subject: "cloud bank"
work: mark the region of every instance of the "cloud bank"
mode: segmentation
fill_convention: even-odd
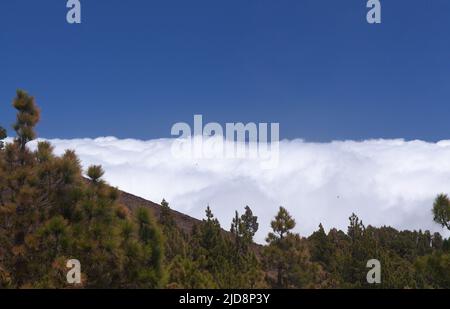
[[[307,237],[321,222],[326,229],[334,227],[345,230],[348,224],[348,218],[353,211],[367,224],[378,226],[389,225],[399,229],[426,229],[443,232],[432,220],[431,209],[434,197],[440,192],[450,192],[450,140],[431,143],[420,141],[388,140],[338,141],[327,143],[311,143],[300,140],[280,141],[279,166],[271,170],[262,169],[259,163],[249,159],[199,159],[184,157],[174,159],[171,151],[172,139],[162,139],[146,141],[106,137],[93,139],[50,140],[59,155],[66,149],[74,149],[80,157],[84,168],[92,164],[101,164],[106,171],[105,178],[109,183],[123,190],[159,203],[163,198],[169,201],[172,208],[198,218],[204,218],[204,208],[209,204],[224,228],[228,229],[235,210],[241,211],[248,204],[259,217],[260,229],[255,239],[262,243],[270,227],[270,222],[280,205],[286,207],[297,220],[296,231]]]

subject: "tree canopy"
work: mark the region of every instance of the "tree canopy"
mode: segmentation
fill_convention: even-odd
[[[37,137],[36,126],[40,118],[40,112],[34,98],[19,89],[13,102],[17,115],[13,128],[16,136],[5,143],[7,131],[0,126],[0,288],[272,288],[450,288],[450,241],[440,234],[427,231],[401,231],[385,226],[380,227],[366,226],[356,214],[351,214],[346,232],[332,228],[327,231],[322,224],[307,238],[296,233],[296,221],[285,207],[280,207],[272,222],[264,245],[254,244],[254,237],[261,227],[257,217],[249,206],[245,206],[241,215],[236,209],[229,232],[224,230],[213,212],[213,207],[207,206],[204,220],[195,223],[191,229],[186,229],[175,216],[167,201],[162,201],[157,216],[146,207],[130,207],[119,202],[120,191],[105,183],[103,166],[93,165],[84,169],[74,150],[68,150],[58,156],[49,142],[40,140],[32,150],[27,144]],[[442,227],[450,230],[450,202],[447,195],[439,194],[432,207],[433,220]],[[381,283],[373,285],[367,282],[367,260],[378,259],[382,268]],[[73,285],[67,281],[67,260],[78,259],[81,265],[81,283]]]

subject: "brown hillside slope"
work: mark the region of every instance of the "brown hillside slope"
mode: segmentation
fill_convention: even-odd
[[[119,202],[132,210],[132,211],[139,207],[144,207],[150,209],[155,218],[157,219],[160,217],[161,207],[159,204],[153,202],[134,195],[120,190]],[[202,221],[182,213],[175,210],[171,209],[172,214],[177,226],[187,234],[190,234],[194,225],[202,222]],[[261,245],[253,243],[251,247],[259,256],[262,249]],[[223,230],[224,233],[231,236],[231,232]]]
[[[160,205],[150,201],[142,198],[120,190],[119,202],[132,210],[134,210],[139,207],[144,207],[150,209],[156,219],[160,218],[161,207]],[[184,231],[185,233],[190,234],[192,227],[196,224],[200,223],[201,221],[172,209],[171,211],[174,219],[178,227]]]

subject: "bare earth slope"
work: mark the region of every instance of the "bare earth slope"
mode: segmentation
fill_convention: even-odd
[[[120,190],[119,202],[126,206],[132,210],[134,210],[139,207],[143,207],[147,208],[151,210],[155,218],[159,218],[161,210],[161,206],[160,205],[131,194]],[[174,210],[171,210],[174,219],[178,227],[188,234],[190,233],[194,224],[202,222],[199,220],[194,218],[187,215]]]
[[[160,217],[161,207],[159,204],[153,202],[120,190],[119,202],[132,210],[132,211],[139,207],[145,207],[149,209],[157,220]],[[174,219],[177,226],[187,234],[190,234],[194,225],[202,222],[197,219],[184,214],[172,209],[171,210]],[[260,254],[262,247],[261,245],[254,243],[250,246],[258,255]],[[223,230],[223,232],[231,237],[230,232]]]

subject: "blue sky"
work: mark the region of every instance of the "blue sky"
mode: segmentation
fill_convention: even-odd
[[[382,0],[382,25],[369,25],[366,21],[366,0],[279,0],[191,0],[187,1],[163,0],[158,1],[138,0],[82,0],[82,25],[68,25],[65,20],[66,0],[1,0],[0,8],[0,124],[7,127],[15,119],[10,104],[17,88],[25,89],[35,96],[43,111],[39,134],[48,138],[64,138],[110,136],[149,139],[169,136],[172,124],[179,121],[192,122],[193,114],[204,114],[205,121],[230,122],[280,122],[282,138],[303,138],[310,141],[327,141],[339,139],[401,138],[433,141],[450,138],[450,0]]]

